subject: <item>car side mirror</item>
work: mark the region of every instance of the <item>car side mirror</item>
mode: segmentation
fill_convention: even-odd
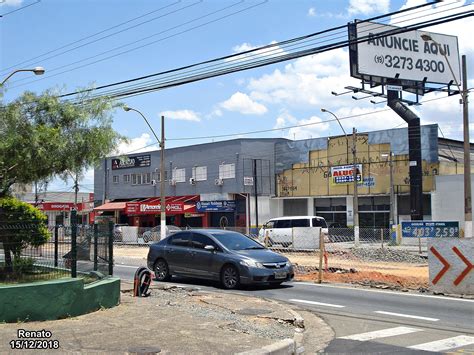
[[[212,252],[215,251],[215,247],[211,245],[206,245],[204,248],[204,249]]]

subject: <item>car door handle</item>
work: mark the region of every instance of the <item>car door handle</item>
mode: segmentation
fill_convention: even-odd
[[[170,253],[174,252],[174,249],[170,248],[171,249],[168,249],[169,254]]]
[[[196,254],[196,252],[195,251],[191,251],[188,253],[192,256],[195,256]]]

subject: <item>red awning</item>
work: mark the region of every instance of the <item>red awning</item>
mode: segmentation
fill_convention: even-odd
[[[126,202],[109,202],[95,208],[94,207],[94,211],[107,211],[120,210],[124,210],[126,205]]]

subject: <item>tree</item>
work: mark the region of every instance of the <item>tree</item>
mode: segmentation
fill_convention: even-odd
[[[46,215],[39,210],[28,203],[20,201],[14,198],[9,197],[5,198],[0,198],[0,241],[3,245],[5,260],[5,270],[9,272],[13,271],[13,267],[12,253],[15,259],[20,258],[21,250],[29,245],[37,247],[43,244],[48,240],[49,236],[48,230],[46,224],[47,219]]]
[[[40,95],[29,92],[24,93],[20,98],[0,108],[0,182],[0,197],[8,196],[10,187],[15,183],[30,183],[58,176],[65,178],[68,173],[78,177],[87,169],[99,163],[103,157],[113,152],[120,142],[126,139],[113,130],[111,112],[120,105],[105,98],[90,98],[87,93],[73,102],[63,101],[57,96],[53,95],[50,90]]]

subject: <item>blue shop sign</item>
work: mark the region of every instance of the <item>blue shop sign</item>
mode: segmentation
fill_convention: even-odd
[[[236,208],[236,204],[235,200],[224,200],[222,201],[200,201],[196,203],[196,208],[198,212],[234,212]]]
[[[401,222],[402,226],[402,237],[407,238],[415,238],[419,237],[430,238],[455,237],[459,237],[459,222],[455,221],[446,221],[448,222],[440,221],[417,221],[415,222]]]

